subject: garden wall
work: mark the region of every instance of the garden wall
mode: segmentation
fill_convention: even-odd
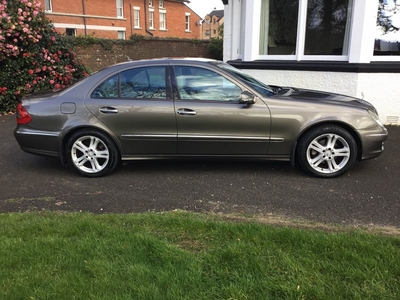
[[[107,66],[117,63],[127,61],[129,58],[133,60],[154,58],[171,57],[199,57],[212,58],[208,49],[210,42],[208,41],[174,39],[142,39],[138,40],[126,40],[122,41],[110,40],[104,40],[92,42],[85,45],[79,45],[74,48],[78,56],[89,69],[92,72],[97,71]]]

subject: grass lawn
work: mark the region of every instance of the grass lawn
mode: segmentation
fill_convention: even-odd
[[[358,299],[400,299],[400,238],[367,233],[361,230],[339,228],[334,232],[313,229],[309,230],[267,225],[245,220],[241,222],[227,220],[219,216],[176,212],[157,214],[106,215],[54,213],[0,214],[0,299],[170,299]]]

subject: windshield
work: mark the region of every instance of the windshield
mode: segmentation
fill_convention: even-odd
[[[219,68],[223,69],[235,77],[239,78],[242,81],[249,85],[264,97],[270,96],[275,94],[273,89],[269,86],[261,82],[249,75],[243,72],[228,64],[224,63],[216,64]]]

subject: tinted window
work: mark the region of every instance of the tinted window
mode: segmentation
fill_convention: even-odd
[[[118,96],[118,75],[115,75],[102,83],[94,90],[91,96],[93,98],[117,98]]]
[[[152,67],[148,68],[137,68],[122,72],[121,75],[121,98],[152,99],[166,99],[166,74],[165,67]]]
[[[235,84],[219,74],[213,71],[204,68],[181,66],[175,66],[175,72],[180,99],[187,100],[206,100],[229,101],[237,102],[240,98],[242,90]]]

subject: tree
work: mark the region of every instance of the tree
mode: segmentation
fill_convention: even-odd
[[[0,41],[0,112],[14,110],[18,102],[24,95],[43,90],[51,90],[63,88],[74,80],[87,76],[87,71],[83,64],[77,59],[75,52],[71,50],[70,43],[60,35],[56,31],[50,20],[48,20],[40,9],[41,3],[36,0],[0,0]]]

